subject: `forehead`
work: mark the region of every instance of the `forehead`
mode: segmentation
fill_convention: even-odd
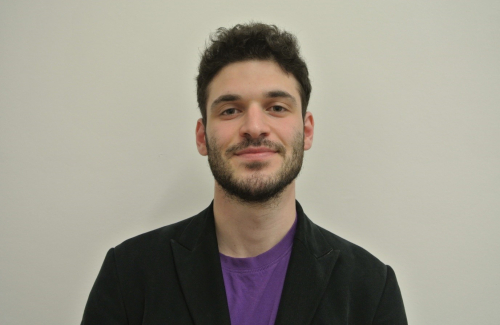
[[[293,75],[284,71],[278,64],[273,61],[250,60],[240,62],[232,63],[224,67],[213,79],[209,85],[208,90],[207,107],[209,107],[215,99],[222,95],[231,94],[239,95],[244,99],[256,99],[261,97],[265,93],[280,90],[288,92],[300,103],[299,84]]]

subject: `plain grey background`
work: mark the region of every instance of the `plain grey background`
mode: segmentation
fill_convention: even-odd
[[[200,53],[208,37],[216,28],[253,20],[276,24],[297,35],[310,70],[313,90],[309,108],[316,120],[315,140],[298,181],[298,198],[312,220],[333,232],[364,247],[396,270],[410,324],[500,324],[499,300],[500,278],[499,238],[500,186],[500,1],[108,1],[15,1],[0,1],[0,324],[77,324],[81,321],[84,305],[107,250],[134,235],[189,217],[207,206],[211,202],[213,182],[206,158],[197,154],[194,135],[195,123],[199,116],[195,96],[195,78]]]

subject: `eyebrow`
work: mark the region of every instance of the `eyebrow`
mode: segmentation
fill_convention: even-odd
[[[220,96],[215,100],[213,102],[210,107],[211,107],[212,110],[219,104],[223,102],[230,102],[240,100],[242,99],[242,97],[238,95],[232,94],[225,94],[227,95],[222,95]]]
[[[210,106],[211,111],[212,110],[218,105],[223,102],[231,102],[240,100],[243,98],[239,95],[233,94],[225,94],[227,95],[222,95],[215,99]],[[267,98],[285,98],[289,99],[295,104],[297,103],[296,99],[289,93],[285,91],[279,90],[274,90],[264,93],[264,97]]]
[[[285,91],[279,90],[274,90],[266,93],[263,95],[267,98],[286,98],[290,99],[295,105],[297,103],[296,99],[289,93]]]

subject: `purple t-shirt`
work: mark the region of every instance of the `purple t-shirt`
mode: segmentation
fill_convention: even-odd
[[[234,258],[220,254],[220,258],[228,303],[231,322],[232,325],[273,325],[275,321],[280,300],[284,281],[292,248],[296,225],[296,220],[292,227],[281,241],[268,251],[255,257],[247,258]]]

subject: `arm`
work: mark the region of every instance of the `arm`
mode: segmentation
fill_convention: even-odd
[[[115,260],[114,249],[109,249],[97,278],[90,293],[85,309],[81,325],[92,325],[96,324],[117,325],[123,325],[128,324],[126,312],[122,297],[119,278],[117,273]]]
[[[401,293],[393,269],[389,266],[387,266],[386,282],[373,322],[374,325],[408,325]]]

